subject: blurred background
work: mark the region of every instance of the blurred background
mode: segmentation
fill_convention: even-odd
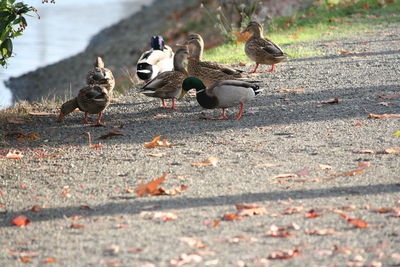
[[[0,67],[0,109],[8,107],[12,102],[11,92],[4,86],[4,81],[12,77],[18,76],[25,73],[58,61],[82,51],[88,44],[92,36],[97,33],[102,29],[111,25],[141,9],[143,5],[151,4],[151,0],[111,0],[56,1],[56,4],[42,4],[42,0],[23,0],[24,3],[31,5],[37,9],[40,19],[35,16],[31,17],[27,17],[28,26],[24,32],[23,36],[13,39],[14,51],[15,56],[10,59],[7,68]]]

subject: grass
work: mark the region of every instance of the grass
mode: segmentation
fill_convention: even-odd
[[[299,12],[292,16],[284,17],[279,17],[273,20],[267,28],[267,37],[283,47],[285,52],[289,54],[290,58],[301,58],[321,55],[324,53],[320,50],[312,50],[301,44],[307,42],[352,36],[355,32],[369,31],[373,31],[377,24],[394,23],[400,22],[400,1],[380,0],[321,0],[315,2],[303,12]],[[206,51],[205,53],[204,60],[215,61],[223,63],[251,62],[244,53],[244,44],[228,43]]]

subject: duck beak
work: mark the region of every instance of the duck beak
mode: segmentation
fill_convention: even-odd
[[[185,96],[187,92],[184,90],[183,91],[182,89],[181,94],[178,99],[180,100],[181,99]]]

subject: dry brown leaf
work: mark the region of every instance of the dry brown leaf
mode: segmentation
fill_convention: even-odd
[[[111,131],[108,133],[99,137],[99,139],[106,139],[110,137],[117,136],[125,135],[120,131],[118,130],[114,130],[112,131]]]
[[[355,150],[351,151],[354,153],[361,154],[372,154],[376,153],[372,150],[368,149],[363,149],[361,150]]]
[[[161,153],[153,153],[147,154],[148,156],[153,157],[162,157],[166,155],[168,153],[164,152],[159,152]]]
[[[40,138],[40,135],[38,134],[33,134],[35,133],[28,134],[18,133],[17,138],[19,140],[35,140]]]
[[[360,174],[362,174],[364,170],[365,169],[357,169],[353,171],[350,171],[342,173],[334,174],[329,174],[332,176],[336,176],[334,177],[341,176],[354,176]]]
[[[304,207],[302,206],[297,206],[293,207],[290,207],[284,210],[282,214],[287,215],[289,215],[302,212],[304,209]]]
[[[87,226],[80,224],[74,223],[70,225],[70,228],[77,229],[82,229],[86,227]]]
[[[303,93],[306,91],[299,89],[293,89],[283,88],[278,90],[275,92],[282,93]]]
[[[167,140],[169,139],[166,139],[160,140],[161,136],[161,135],[156,137],[150,142],[146,142],[144,145],[144,147],[150,149],[158,147],[171,147],[177,145],[173,143],[171,143]]]
[[[24,155],[23,155],[21,151],[15,150],[10,150],[5,157],[8,159],[22,159]]]
[[[268,256],[268,259],[272,260],[276,260],[289,259],[299,255],[300,253],[298,249],[288,249],[286,250],[275,251],[273,252]]]
[[[356,227],[357,228],[367,228],[369,227],[367,223],[363,220],[358,218],[351,218],[343,213],[338,213],[341,217],[345,219],[348,223]]]
[[[392,148],[387,148],[389,149],[385,149],[380,151],[375,152],[378,154],[396,154],[400,153],[400,149]]]
[[[161,183],[165,181],[168,174],[166,173],[164,173],[162,177],[156,179],[146,184],[142,184],[138,186],[135,190],[139,198],[140,197],[148,195],[152,195],[155,191],[156,192],[158,187]]]
[[[160,187],[153,192],[152,195],[165,195],[174,196],[181,193],[182,192],[188,189],[188,187],[184,185],[182,185],[180,186],[175,188],[169,189],[165,189],[162,187]]]
[[[35,116],[51,116],[55,115],[54,113],[44,112],[28,112],[28,114]]]
[[[89,145],[88,147],[91,149],[102,149],[103,147],[104,146],[100,144],[97,144],[93,145]]]
[[[169,221],[177,219],[177,214],[172,212],[157,212],[143,211],[140,213],[140,217],[141,216],[148,219],[154,219],[158,220]]]
[[[375,114],[368,112],[368,118],[382,119],[389,118],[400,118],[400,114]]]
[[[219,160],[217,157],[209,157],[209,158],[203,161],[191,163],[191,166],[203,167],[204,166],[212,166],[216,167]]]
[[[181,242],[186,243],[189,247],[194,248],[207,248],[208,246],[203,243],[199,240],[189,237],[181,237],[180,240]]]
[[[289,173],[285,174],[279,174],[273,177],[272,178],[272,179],[276,179],[287,178],[296,177],[296,174],[294,173]]]
[[[225,214],[222,218],[222,220],[227,221],[240,220],[244,219],[240,216],[239,216],[235,213],[229,213]]]
[[[400,94],[391,94],[389,95],[378,95],[378,98],[387,99],[391,99],[400,98]]]
[[[241,217],[244,216],[248,216],[263,215],[268,214],[266,208],[262,207],[258,207],[254,208],[251,208],[241,209],[237,212],[237,216]]]

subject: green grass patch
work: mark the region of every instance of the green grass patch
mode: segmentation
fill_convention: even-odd
[[[327,40],[344,37],[349,37],[353,35],[357,32],[369,31],[373,31],[380,25],[392,24],[400,22],[400,1],[393,1],[393,3],[387,3],[382,0],[321,0],[315,2],[307,9],[292,16],[275,18],[272,22],[266,29],[264,36],[272,40],[283,47],[284,51],[290,55],[290,58],[300,58],[316,56],[324,54],[321,50],[315,50],[308,48],[300,43],[323,40]],[[204,60],[215,61],[223,63],[251,62],[244,53],[244,44],[236,44],[228,43],[209,50],[205,52]]]

